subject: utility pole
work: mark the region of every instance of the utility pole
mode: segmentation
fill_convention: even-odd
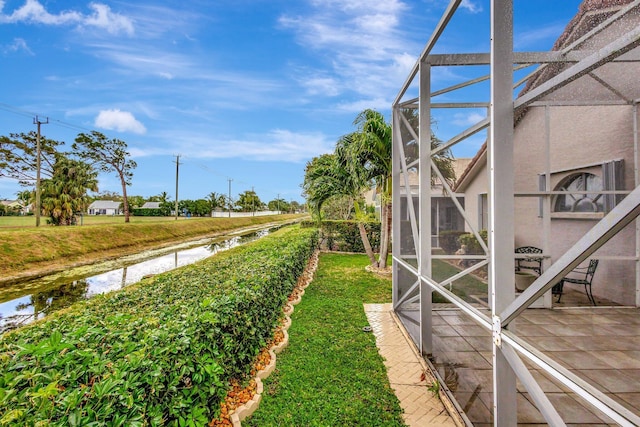
[[[230,178],[228,178],[228,213],[229,219],[231,216],[231,185],[232,179]]]
[[[39,120],[38,115],[34,119],[33,123],[37,125],[37,138],[36,140],[37,144],[36,175],[36,194],[35,207],[36,227],[40,227],[41,205],[41,145],[40,141],[41,137],[41,124],[49,124],[49,119],[47,118],[44,122]]]
[[[175,194],[176,192],[175,199],[176,197],[175,204],[175,220],[179,219],[178,218],[178,188],[179,168],[180,163],[179,161],[180,155],[176,155],[176,161],[175,159],[176,167],[176,187]]]
[[[254,188],[252,185],[252,215],[255,216],[255,195]]]
[[[280,214],[280,201],[279,192],[277,195],[277,206],[278,214]]]

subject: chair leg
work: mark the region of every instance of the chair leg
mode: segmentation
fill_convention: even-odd
[[[585,285],[585,292],[587,295],[591,303],[595,306],[597,305],[591,291],[591,286],[586,284]]]

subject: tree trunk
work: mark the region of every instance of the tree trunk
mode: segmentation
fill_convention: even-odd
[[[380,268],[386,268],[387,264],[388,249],[390,240],[391,233],[392,219],[392,207],[391,203],[385,203],[383,208],[386,212],[385,216],[384,221],[381,225],[381,236],[380,259],[379,264]],[[384,245],[382,236],[384,232]]]
[[[372,267],[378,267],[378,262],[377,262],[370,243],[367,234],[364,223],[358,221],[358,226],[360,233],[361,238],[365,249],[365,251],[370,260]]]
[[[130,218],[128,200],[126,190],[126,183],[122,174],[120,174],[120,176],[123,192],[123,206],[125,218],[125,223],[129,223],[130,221],[129,216]]]
[[[379,252],[378,265],[382,267],[385,263],[382,261],[382,257],[384,250],[382,249],[386,246],[387,237],[385,233],[386,228],[385,227],[387,214],[386,209],[386,204],[383,199],[381,199],[380,212],[380,231]]]

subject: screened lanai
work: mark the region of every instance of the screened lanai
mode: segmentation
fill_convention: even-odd
[[[451,0],[393,104],[393,238],[393,302],[395,312],[424,356],[432,363],[468,424],[505,426],[521,424],[580,425],[640,425],[640,221],[638,110],[640,99],[640,0],[584,0],[550,52],[515,52],[513,24],[519,2],[500,0],[490,1],[490,34],[477,34],[490,40],[489,52],[446,52],[448,27],[456,18],[462,1]],[[444,253],[433,245],[431,175],[438,178],[480,250],[474,253]],[[436,165],[439,152],[481,139],[485,142],[453,188],[446,183]],[[483,112],[471,126],[432,150],[432,122],[448,119],[442,112],[471,110]],[[529,287],[515,289],[516,263],[525,256],[515,250],[525,246],[540,249],[528,257],[540,262]],[[597,266],[589,287],[564,281],[575,269],[589,266],[595,259]],[[484,297],[472,298],[465,290],[467,277],[485,271],[487,276]],[[449,86],[434,78],[441,68],[465,78]],[[586,296],[589,290],[595,297],[586,304],[566,305],[571,292]],[[412,191],[413,177],[417,176],[419,191]],[[443,262],[455,269],[441,269]],[[565,287],[559,295],[558,283]]]

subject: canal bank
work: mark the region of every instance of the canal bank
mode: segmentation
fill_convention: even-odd
[[[195,240],[153,250],[149,250],[115,259],[70,269],[50,275],[18,282],[0,288],[0,333],[19,327],[47,316],[78,301],[89,299],[96,295],[121,289],[144,278],[158,274],[202,260],[223,251],[257,240],[292,222],[288,221],[283,223],[265,225],[234,230],[218,237]]]
[[[40,277],[99,262],[117,259],[126,256],[134,255],[147,250],[157,250],[205,238],[213,238],[221,236],[232,231],[249,232],[258,227],[294,222],[303,219],[305,215],[278,215],[280,216],[237,218],[203,218],[184,220],[173,222],[157,222],[68,227],[49,227],[18,229],[0,229],[0,289],[17,282]]]

